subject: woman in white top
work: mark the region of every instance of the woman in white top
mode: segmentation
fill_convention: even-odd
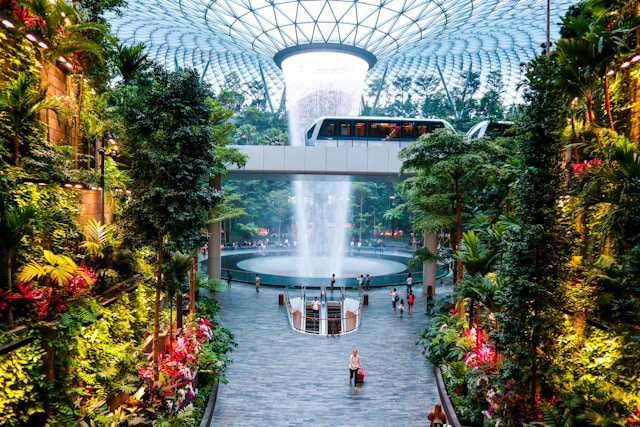
[[[361,370],[361,361],[357,349],[354,349],[350,356],[349,361],[350,379],[349,384],[351,384],[354,378],[354,391],[357,391],[357,384],[358,378],[357,373],[360,368]]]

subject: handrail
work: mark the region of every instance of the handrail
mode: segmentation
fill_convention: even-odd
[[[320,322],[339,321],[341,324],[341,335],[345,330],[345,320],[356,318],[356,322],[355,327],[347,332],[346,333],[354,331],[359,327],[363,308],[363,297],[364,293],[361,288],[353,287],[354,290],[358,289],[360,296],[359,295],[357,310],[349,316],[344,315],[344,310],[345,306],[346,294],[344,287],[341,288],[341,296],[344,296],[337,302],[340,302],[340,317],[334,317],[324,316],[320,314],[316,317],[312,315],[308,315],[306,311],[307,309],[306,288],[302,285],[300,289],[305,288],[305,293],[302,294],[301,299],[301,309],[299,315],[301,319],[300,326],[298,329],[294,324],[293,315],[294,315],[290,300],[291,302],[290,294],[287,289],[291,287],[285,287],[285,291],[287,298],[287,312],[292,328],[302,333],[306,333],[306,323],[309,321],[316,321]],[[328,308],[329,301],[322,304]],[[356,300],[354,297],[349,299]]]

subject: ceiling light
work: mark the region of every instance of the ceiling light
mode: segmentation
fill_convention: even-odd
[[[15,26],[12,22],[7,19],[2,19],[2,24],[7,28],[15,28]]]

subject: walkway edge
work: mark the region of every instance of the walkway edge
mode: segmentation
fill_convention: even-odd
[[[443,409],[447,417],[447,423],[454,427],[462,427],[456,415],[455,410],[448,396],[441,372],[438,366],[434,364],[434,372],[436,380],[438,391]]]
[[[216,378],[212,388],[211,394],[210,394],[204,414],[199,427],[207,427],[213,424],[212,423],[218,391],[219,386],[219,382],[217,378]]]

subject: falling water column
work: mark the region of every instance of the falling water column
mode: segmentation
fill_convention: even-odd
[[[312,51],[297,54],[284,59],[281,64],[285,79],[291,145],[305,146],[305,131],[320,116],[357,116],[359,112],[359,104],[369,63],[360,57],[344,53],[320,51]],[[343,260],[346,253],[346,227],[350,205],[350,183],[343,181],[316,182],[296,181],[294,185],[296,201],[296,232],[300,254],[303,260],[298,266],[299,276],[328,276],[333,272],[340,278]],[[311,272],[310,256],[330,255],[330,271]]]

